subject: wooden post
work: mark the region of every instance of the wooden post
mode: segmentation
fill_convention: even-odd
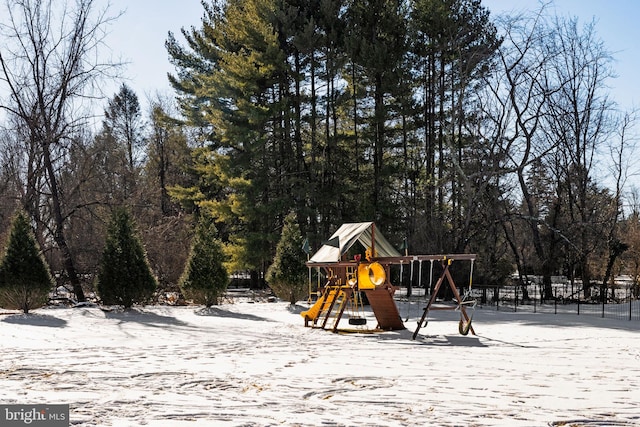
[[[346,287],[339,291],[338,292],[343,292],[343,297],[344,299],[342,303],[339,311],[337,314],[332,331],[333,333],[337,332],[338,325],[340,321],[346,307],[349,302],[349,297],[350,299],[353,295],[353,289]]]

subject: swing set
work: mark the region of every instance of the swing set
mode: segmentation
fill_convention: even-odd
[[[421,328],[428,326],[427,316],[431,310],[456,310],[460,312],[459,333],[466,336],[469,332],[476,335],[471,322],[476,303],[471,294],[472,280],[475,254],[417,255],[401,255],[375,228],[374,222],[343,224],[332,236],[307,262],[309,269],[309,309],[301,313],[306,326],[329,328],[334,332],[344,331],[351,332],[370,332],[407,329],[403,323],[409,321],[411,303],[408,302],[407,320],[403,321],[393,295],[399,288],[390,283],[390,266],[399,264],[401,282],[405,263],[411,265],[411,280],[413,284],[414,263],[419,263],[419,287],[422,282],[422,262],[430,261],[429,289],[433,282],[434,262],[440,262],[442,271],[433,288],[413,335],[415,340]],[[450,271],[453,263],[458,261],[467,261],[471,262],[468,287],[462,296]],[[455,305],[435,305],[437,296],[440,290],[448,285],[451,290]],[[375,329],[364,329],[367,322],[364,311],[365,300],[369,304],[377,322]],[[361,254],[357,254],[351,259],[347,259],[347,253],[357,241],[366,248],[364,260]],[[317,300],[312,304],[312,295],[311,272],[312,267],[317,269]],[[358,327],[355,329],[339,328],[340,321],[346,317],[350,326]],[[322,270],[327,281],[323,285],[319,284]],[[472,309],[471,316],[466,310]]]

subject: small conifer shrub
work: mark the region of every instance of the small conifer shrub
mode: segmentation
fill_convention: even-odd
[[[269,286],[277,297],[283,300],[288,301],[293,305],[304,296],[307,283],[308,270],[305,264],[305,255],[302,249],[303,245],[303,239],[298,225],[296,221],[296,216],[293,212],[288,214],[285,220],[273,262],[267,271],[266,280]]]
[[[32,309],[41,307],[47,303],[50,291],[53,287],[53,281],[47,265],[43,258],[30,226],[29,221],[24,213],[18,213],[13,221],[5,255],[0,263],[0,306],[9,309],[17,309],[27,313]]]
[[[180,288],[185,297],[197,304],[202,304],[208,307],[218,304],[220,296],[225,292],[229,282],[229,277],[223,262],[225,258],[222,245],[216,237],[217,231],[212,219],[204,215],[199,220],[189,256],[182,276],[180,280]]]
[[[144,304],[151,299],[157,287],[157,283],[151,271],[141,242],[136,233],[134,221],[128,211],[124,209],[116,209],[113,214],[108,227],[106,240],[99,267],[97,278],[96,289],[103,303],[107,305],[122,305],[125,309],[130,308],[135,304]]]

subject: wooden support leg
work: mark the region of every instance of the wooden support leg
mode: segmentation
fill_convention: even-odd
[[[416,339],[417,335],[425,320],[428,314],[428,312],[431,306],[435,301],[438,292],[442,284],[445,277],[445,273],[448,272],[449,265],[445,265],[445,269],[439,278],[435,286],[431,296],[425,308],[422,316],[418,323],[416,329],[413,334],[412,339]]]
[[[320,309],[323,307],[326,300],[329,297],[330,291],[329,283],[327,283],[320,298],[321,298]],[[321,310],[316,317],[313,319],[312,326],[314,327],[316,326],[318,321],[321,314]],[[306,318],[305,321],[306,322]]]
[[[350,289],[345,289],[341,292],[343,292],[343,296],[344,300],[341,305],[340,309],[336,317],[332,332],[337,332],[337,328],[340,320],[348,303],[348,298],[351,298],[353,291]]]
[[[339,287],[334,287],[336,293],[334,297],[329,306],[322,324],[322,329],[325,329],[327,323],[335,304],[335,303],[339,297],[339,293],[340,291]]]

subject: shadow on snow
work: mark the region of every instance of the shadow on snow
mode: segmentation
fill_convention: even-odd
[[[66,320],[55,317],[50,315],[44,314],[37,314],[31,313],[29,314],[19,314],[11,315],[2,319],[3,322],[15,324],[28,325],[32,326],[53,327],[61,328],[66,326],[67,324]]]
[[[245,313],[239,313],[223,309],[219,307],[204,307],[200,309],[195,311],[194,313],[199,316],[207,316],[239,319],[255,321],[271,321],[268,319],[263,317]]]
[[[122,322],[134,322],[152,326],[162,326],[169,325],[186,327],[187,326],[192,326],[185,322],[179,320],[172,316],[167,316],[151,312],[141,310],[136,308],[130,309],[105,311],[105,317],[108,319],[118,320]]]

